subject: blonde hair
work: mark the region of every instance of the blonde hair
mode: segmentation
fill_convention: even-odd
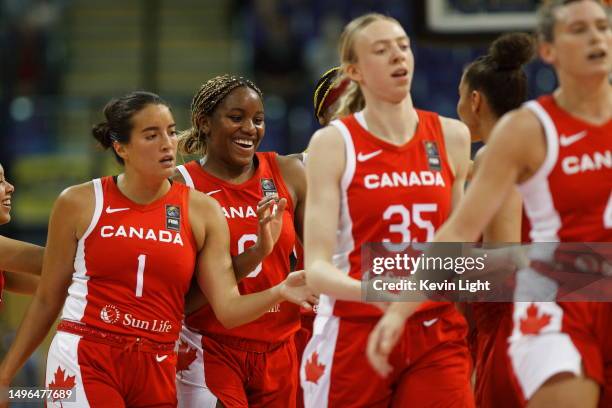
[[[346,25],[341,35],[339,45],[339,51],[342,70],[343,74],[338,80],[340,81],[346,78],[346,69],[347,65],[357,62],[357,56],[354,48],[355,38],[358,33],[375,21],[386,20],[400,24],[395,18],[378,13],[369,13],[354,19]],[[352,80],[348,87],[341,97],[336,111],[333,116],[336,117],[342,117],[363,109],[365,106],[365,100],[359,85]]]

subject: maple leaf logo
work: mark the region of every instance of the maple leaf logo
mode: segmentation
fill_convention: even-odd
[[[317,352],[313,352],[310,359],[306,363],[305,365],[306,381],[312,382],[316,384],[323,374],[325,369],[325,365],[319,363],[318,358],[319,356]]]
[[[179,346],[177,360],[177,364],[176,369],[177,373],[188,369],[191,364],[196,358],[196,349],[192,348],[185,342],[181,340]]]
[[[75,376],[71,376],[66,374],[66,370],[62,370],[59,365],[54,375],[54,379],[48,386],[49,389],[54,390],[69,390],[75,388]],[[53,401],[54,402],[59,399],[54,398]],[[62,404],[60,400],[60,407],[62,407]]]
[[[528,335],[535,335],[540,333],[541,329],[548,325],[551,319],[551,315],[544,313],[540,316],[538,315],[539,311],[537,306],[532,303],[527,309],[527,314],[526,318],[521,318],[520,323],[520,329],[523,334]]]

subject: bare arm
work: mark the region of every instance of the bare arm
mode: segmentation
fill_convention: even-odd
[[[505,115],[495,126],[481,163],[460,205],[435,235],[434,242],[474,242],[485,229],[503,205],[516,190],[514,185],[531,177],[543,163],[546,151],[546,147],[541,127],[534,115],[525,108]],[[407,307],[403,304],[397,303],[390,306],[388,312],[408,316],[415,310],[413,306]]]
[[[454,176],[454,181],[452,187],[452,206],[453,210],[457,208],[464,195],[465,185],[470,168],[470,135],[467,126],[458,120],[444,117],[440,117],[441,124],[444,135],[446,148],[449,162]]]
[[[36,292],[40,278],[37,276],[26,274],[10,272],[4,272],[5,284],[5,289],[15,293],[31,295]]]
[[[501,118],[493,130],[486,152],[462,203],[449,219],[436,234],[435,241],[440,242],[474,242],[499,210],[508,197],[514,191],[514,185],[527,179],[540,167],[544,160],[546,149],[543,133],[539,123],[533,114],[525,109],[521,109],[510,113]]]
[[[229,328],[244,324],[256,319],[266,312],[274,305],[285,300],[290,300],[308,307],[306,300],[310,298],[303,283],[296,283],[296,275],[291,276],[280,284],[266,290],[257,293],[241,296],[239,292],[235,276],[232,267],[232,262],[229,250],[229,232],[226,220],[217,202],[200,194],[195,200],[196,204],[190,207],[204,218],[204,241],[198,256],[196,273],[199,286],[211,305],[218,319],[225,327]]]
[[[233,267],[237,281],[241,281],[261,263],[266,256],[269,255],[277,241],[282,225],[282,213],[286,204],[285,199],[278,203],[278,213],[272,215],[272,209],[275,203],[271,197],[262,199],[258,204],[257,215],[259,223],[257,234],[258,238],[255,244],[236,256],[232,257]],[[197,287],[197,283],[193,281],[192,286],[186,298],[186,310],[196,310],[208,303]],[[177,170],[172,180],[183,184],[187,184],[182,174]]]
[[[527,179],[541,166],[544,160],[546,149],[542,131],[536,118],[531,112],[523,109],[507,114],[499,121],[494,129],[481,164],[460,205],[454,210],[449,219],[435,235],[434,242],[474,242],[500,209],[505,201],[515,190],[514,185]],[[405,320],[420,306],[417,302],[410,303],[398,302],[389,307],[370,335],[367,348],[368,359],[377,372],[384,376],[388,375],[393,369],[388,360],[389,355],[404,329]],[[425,295],[421,293],[421,299],[426,300]]]
[[[3,254],[0,258],[0,270],[37,275],[41,275],[44,251],[44,247],[0,236],[0,254]]]
[[[65,300],[68,287],[74,270],[73,265],[78,237],[82,235],[88,223],[82,220],[90,219],[93,212],[94,194],[92,184],[88,183],[65,190],[56,201],[50,217],[48,238],[40,284],[18,330],[16,338],[2,363],[0,367],[0,386],[10,384],[15,374],[45,337],[56,318]]]
[[[303,241],[303,230],[305,210],[307,185],[305,166],[301,159],[301,154],[297,155],[277,156],[278,163],[284,180],[292,196],[294,208],[294,226],[301,243]]]
[[[336,245],[336,235],[340,205],[341,187],[341,179],[346,163],[344,142],[339,131],[331,125],[316,132],[313,136],[309,145],[306,169],[307,179],[307,185],[316,187],[309,190],[306,200],[305,223],[305,254],[306,276],[308,285],[318,293],[324,293],[337,298],[345,300],[361,301],[361,282],[343,273],[332,264],[332,258]]]
[[[521,229],[522,199],[520,193],[515,187],[486,227],[482,234],[484,243],[517,243],[521,241]],[[476,154],[474,158],[473,171],[475,175],[482,163],[483,157],[487,149],[483,146]]]

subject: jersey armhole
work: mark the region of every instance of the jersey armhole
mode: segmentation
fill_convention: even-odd
[[[184,179],[185,183],[188,187],[195,188],[193,180],[189,172],[185,166],[184,165],[180,165],[176,167],[176,168]]]
[[[343,192],[346,192],[352,181],[354,176],[356,164],[356,157],[354,145],[350,132],[346,125],[340,120],[338,119],[331,122],[330,125],[336,127],[339,131],[344,141],[345,153],[345,167],[342,174],[341,181],[341,188]]]
[[[557,130],[551,118],[544,108],[536,101],[530,101],[522,105],[534,114],[543,128],[546,144],[546,153],[545,160],[537,171],[528,179],[518,185],[519,189],[523,192],[527,192],[539,188],[538,184],[547,178],[552,171],[557,161],[559,147]]]

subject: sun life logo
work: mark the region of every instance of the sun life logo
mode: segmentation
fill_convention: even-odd
[[[109,324],[115,324],[120,318],[120,312],[118,308],[116,306],[112,305],[106,305],[101,309],[100,316],[101,320]]]

